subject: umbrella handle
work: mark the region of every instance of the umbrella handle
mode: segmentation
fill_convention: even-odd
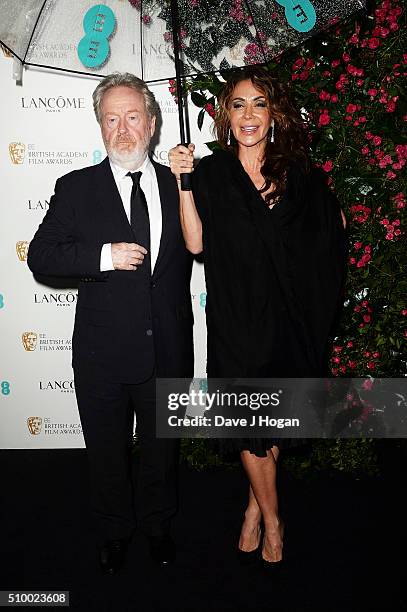
[[[192,191],[192,187],[191,174],[189,173],[182,173],[181,175],[180,173],[181,185],[181,190],[184,191]]]
[[[189,173],[182,173],[180,174],[181,184],[181,190],[184,191],[192,191],[192,185],[191,174]],[[182,146],[188,147],[188,143],[182,142]]]

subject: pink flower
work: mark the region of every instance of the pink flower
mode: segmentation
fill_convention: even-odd
[[[380,160],[379,165],[380,168],[384,168],[388,165],[393,163],[393,161],[390,155],[386,155]]]
[[[304,59],[301,57],[300,57],[294,62],[293,67],[294,68],[292,69],[297,70],[302,67],[304,63]]]
[[[373,139],[373,143],[375,146],[379,146],[382,142],[382,141],[381,137],[377,136],[374,136]]]
[[[330,172],[332,170],[333,166],[333,162],[331,160],[327,160],[322,166],[322,169],[326,172]]]
[[[369,391],[372,389],[374,382],[371,378],[367,379],[363,382],[362,387],[365,390]]]
[[[213,104],[209,103],[207,103],[204,108],[207,113],[213,118],[215,117],[215,110]]]
[[[326,101],[330,99],[331,95],[330,93],[325,91],[326,90],[321,90],[319,97],[322,101]]]
[[[324,109],[319,118],[318,124],[319,128],[321,126],[328,125],[330,122],[330,117],[327,109]]]
[[[386,178],[390,180],[394,179],[397,176],[394,172],[389,170],[386,174]]]
[[[374,97],[377,95],[378,91],[377,89],[372,88],[368,90],[367,93],[369,96]]]
[[[379,39],[375,37],[373,37],[368,40],[368,45],[370,49],[374,49],[378,48],[381,44],[381,43]]]

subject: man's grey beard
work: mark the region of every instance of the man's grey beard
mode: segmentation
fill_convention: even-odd
[[[148,152],[148,143],[146,146],[138,147],[132,151],[119,151],[114,148],[111,148],[107,150],[109,158],[116,164],[130,170],[135,170],[141,166],[147,156]]]

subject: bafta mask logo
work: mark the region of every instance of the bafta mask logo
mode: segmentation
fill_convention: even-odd
[[[15,165],[19,165],[23,164],[25,155],[25,150],[26,148],[24,143],[18,142],[13,142],[9,144],[9,153],[11,161]]]
[[[32,416],[27,418],[27,424],[29,431],[31,435],[38,435],[41,433],[42,425],[42,418],[38,416]]]
[[[27,261],[29,242],[27,241],[18,241],[16,244],[16,250],[19,260],[24,262]]]
[[[6,58],[12,58],[13,56],[13,54],[1,43],[0,42],[0,46],[2,50],[3,54]]]
[[[27,331],[22,334],[22,341],[25,351],[30,352],[35,351],[37,344],[37,333],[36,333],[32,331]]]

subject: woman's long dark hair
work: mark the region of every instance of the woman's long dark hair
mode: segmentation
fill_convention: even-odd
[[[291,101],[288,87],[262,67],[250,66],[235,72],[227,81],[219,96],[215,119],[214,128],[216,138],[222,148],[234,151],[237,155],[238,145],[230,131],[229,111],[232,95],[236,85],[242,81],[249,80],[265,95],[274,124],[274,143],[267,137],[264,159],[261,170],[265,183],[259,193],[267,192],[273,182],[275,188],[272,192],[266,195],[266,202],[277,201],[285,191],[286,173],[289,164],[294,161],[299,162],[306,174],[310,169],[310,160],[308,152],[308,142],[304,119]],[[230,144],[227,142],[230,134]]]

